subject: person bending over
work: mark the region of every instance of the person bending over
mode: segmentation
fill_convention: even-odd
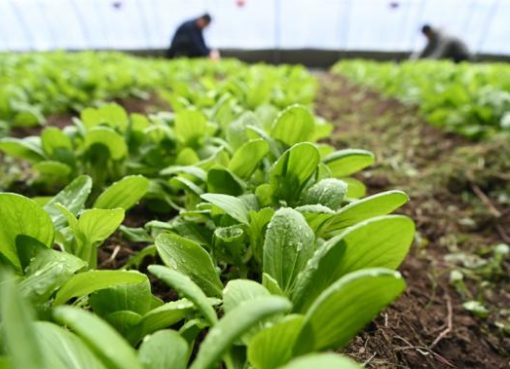
[[[463,41],[456,37],[448,35],[429,25],[424,25],[421,30],[421,31],[427,39],[427,44],[424,49],[420,53],[412,55],[411,59],[425,58],[434,59],[448,59],[457,63],[464,61],[471,60],[472,58],[467,46]]]
[[[205,43],[203,35],[203,30],[209,26],[212,20],[210,14],[205,14],[199,17],[189,20],[181,24],[177,29],[174,35],[170,46],[166,53],[167,58],[186,57],[209,57],[212,59],[219,59],[219,55],[218,51],[209,49]]]

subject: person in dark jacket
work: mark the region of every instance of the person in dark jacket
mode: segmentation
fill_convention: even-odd
[[[203,36],[203,30],[208,27],[212,20],[210,14],[205,14],[197,18],[182,23],[177,29],[173,37],[170,47],[167,51],[166,56],[170,58],[181,57],[209,57],[215,59],[219,58],[218,52],[210,49],[206,46]]]
[[[413,57],[415,59],[419,58],[440,59],[449,59],[457,63],[462,61],[466,61],[472,59],[471,55],[466,44],[458,38],[446,34],[437,29],[434,28],[429,25],[424,25],[421,30],[427,39],[427,45],[421,52]]]

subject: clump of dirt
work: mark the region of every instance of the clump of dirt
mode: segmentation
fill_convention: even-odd
[[[415,220],[417,227],[417,242],[401,268],[408,284],[406,293],[351,343],[346,352],[370,368],[386,369],[401,368],[508,368],[510,363],[510,338],[504,334],[498,324],[510,304],[510,264],[508,258],[499,265],[499,274],[490,276],[479,273],[480,268],[469,269],[462,265],[463,260],[473,258],[484,265],[490,265],[493,246],[503,242],[509,243],[504,229],[510,229],[509,212],[504,194],[510,194],[509,181],[505,181],[510,163],[503,158],[510,153],[506,138],[497,138],[484,143],[472,143],[463,138],[442,131],[428,124],[421,118],[417,109],[358,86],[341,76],[325,75],[319,76],[322,86],[316,106],[317,112],[335,124],[335,134],[331,140],[336,146],[368,149],[376,154],[378,161],[374,167],[360,174],[360,178],[367,186],[370,193],[399,188],[410,194],[411,201],[401,210]],[[488,307],[489,315],[482,319],[463,308],[466,296],[483,301]],[[451,271],[463,271],[466,293],[462,293],[450,281]]]

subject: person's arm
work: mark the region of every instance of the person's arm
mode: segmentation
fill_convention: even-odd
[[[419,53],[416,56],[416,58],[420,59],[430,57],[430,55],[434,53],[434,51],[437,47],[437,42],[428,40],[426,47]]]

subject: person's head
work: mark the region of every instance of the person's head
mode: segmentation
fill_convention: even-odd
[[[206,28],[211,22],[212,20],[211,16],[207,13],[206,13],[196,19],[196,23],[199,28],[202,29]]]
[[[433,27],[428,24],[426,24],[422,26],[421,30],[422,34],[426,36],[428,39],[433,38],[435,33]]]

